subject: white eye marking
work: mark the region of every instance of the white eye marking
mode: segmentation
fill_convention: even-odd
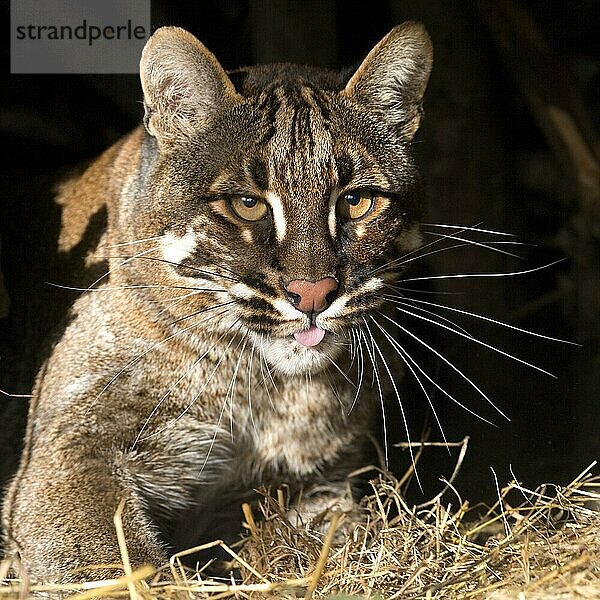
[[[272,209],[276,238],[280,243],[286,235],[286,223],[283,208],[283,204],[281,198],[273,192],[267,191],[266,194],[266,199]]]
[[[191,255],[197,244],[196,236],[194,230],[190,227],[188,227],[184,236],[178,236],[170,232],[165,233],[161,242],[162,248],[162,253],[165,260],[175,264],[179,264]]]
[[[244,240],[245,241],[249,244],[253,244],[253,237],[251,231],[245,228],[241,230],[241,235]]]
[[[363,237],[365,233],[365,229],[364,225],[358,225],[356,228],[356,235],[359,239]]]
[[[330,198],[329,204],[328,221],[328,225],[331,236],[335,239],[336,235],[337,227],[337,223],[336,212],[337,202],[339,195],[339,190],[337,186],[332,192]]]

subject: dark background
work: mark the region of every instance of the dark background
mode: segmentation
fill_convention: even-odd
[[[430,355],[425,362],[444,387],[497,426],[485,424],[430,389],[449,441],[471,436],[471,445],[455,487],[473,502],[494,497],[493,466],[502,485],[513,473],[531,487],[542,482],[567,483],[598,456],[599,291],[598,146],[596,123],[600,114],[600,8],[597,2],[531,1],[527,2],[365,1],[234,0],[193,2],[153,0],[153,27],[170,24],[186,27],[205,43],[228,69],[255,63],[286,61],[337,67],[357,64],[390,28],[406,19],[423,20],[433,39],[435,56],[433,72],[425,103],[425,120],[413,146],[427,185],[427,222],[466,225],[508,232],[529,245],[508,248],[524,258],[512,258],[474,245],[424,258],[421,269],[432,274],[521,271],[565,260],[529,275],[442,281],[432,287],[439,295],[428,298],[581,344],[577,346],[545,341],[468,318],[460,321],[473,334],[556,374],[556,380],[439,330],[435,343],[445,355],[468,373],[512,420],[502,419]],[[0,389],[13,394],[28,394],[45,350],[44,344],[74,295],[46,283],[74,284],[83,266],[76,254],[62,255],[55,250],[61,211],[51,201],[52,186],[72,168],[93,157],[141,121],[141,89],[136,75],[9,75],[9,47],[4,44],[0,88],[0,231],[3,284],[0,295]],[[0,478],[5,480],[15,468],[25,421],[26,399],[0,396]],[[430,441],[441,440],[419,388],[407,381],[403,392],[414,440],[431,424]],[[420,467],[427,495],[439,488],[438,477],[450,475],[453,460],[441,448],[427,451]],[[404,441],[406,436],[397,414],[389,414],[390,441]],[[549,116],[552,105],[562,109],[562,129]],[[406,466],[405,450],[392,455],[397,469]],[[8,29],[10,7],[5,2],[2,15]],[[482,242],[496,238],[472,236]],[[413,488],[416,502],[424,498]]]

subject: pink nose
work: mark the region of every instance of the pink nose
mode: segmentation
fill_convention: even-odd
[[[285,286],[286,291],[293,295],[292,303],[297,309],[307,313],[322,311],[330,305],[326,296],[338,288],[338,283],[333,277],[327,277],[316,282],[305,280],[294,280]]]

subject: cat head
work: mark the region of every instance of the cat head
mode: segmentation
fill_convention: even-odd
[[[422,24],[406,23],[391,30],[373,49],[354,73],[347,74],[314,68],[282,64],[241,69],[227,74],[212,54],[191,33],[175,27],[159,28],[146,45],[140,65],[145,111],[146,136],[142,144],[140,175],[129,190],[132,199],[124,213],[132,237],[158,238],[157,261],[139,266],[146,284],[150,267],[161,286],[154,292],[176,320],[204,313],[203,330],[247,336],[277,371],[289,374],[319,370],[331,363],[365,315],[380,306],[385,284],[381,268],[402,253],[413,250],[420,244],[419,223],[422,194],[420,179],[410,154],[411,141],[419,125],[422,100],[432,66],[431,42]]]

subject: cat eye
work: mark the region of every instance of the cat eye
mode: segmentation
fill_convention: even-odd
[[[233,198],[229,201],[230,207],[234,214],[243,220],[253,222],[259,221],[265,218],[268,212],[267,205],[262,200],[252,197],[238,196]]]
[[[341,217],[350,220],[357,220],[363,218],[371,212],[376,202],[376,197],[374,193],[368,190],[355,190],[347,193],[340,197],[337,204],[339,213]]]

